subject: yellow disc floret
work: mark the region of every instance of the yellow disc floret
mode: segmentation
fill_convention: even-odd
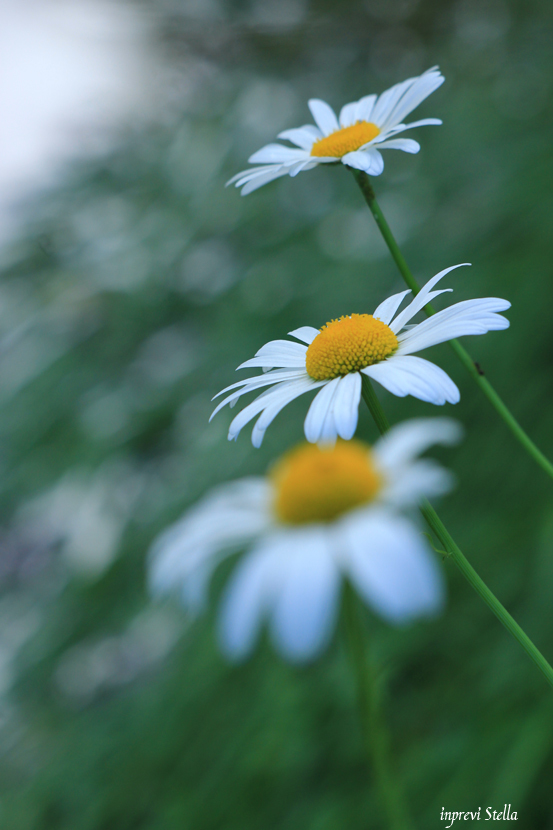
[[[353,440],[348,442],[340,441],[332,448],[309,444],[300,445],[289,452],[274,467],[272,473],[275,494],[274,508],[279,521],[288,524],[300,524],[332,521],[343,513],[372,500],[380,489],[381,481],[379,474],[374,468],[369,446]]]
[[[319,140],[314,143],[311,150],[311,155],[318,157],[333,157],[340,158],[350,152],[357,150],[380,134],[380,129],[374,124],[370,122],[361,121],[351,126],[342,128]]]
[[[308,348],[306,355],[306,369],[309,375],[316,380],[328,380],[360,370],[384,359],[394,353],[398,346],[398,339],[389,326],[371,315],[365,314],[353,314],[330,322],[323,327]]]

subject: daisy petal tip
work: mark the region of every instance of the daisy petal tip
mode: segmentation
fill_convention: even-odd
[[[260,433],[256,434],[252,433],[251,441],[254,448],[258,449],[261,447],[263,440],[264,436],[264,432]]]
[[[339,430],[338,434],[340,438],[346,441],[348,441],[352,439],[355,433],[355,428],[350,428],[346,429],[343,429]]]
[[[461,443],[465,436],[465,430],[463,426],[458,421],[454,421],[451,427],[451,432],[446,438],[445,443],[450,446],[454,446]]]
[[[445,417],[447,418],[436,419],[434,423],[434,430],[436,434],[435,442],[443,445],[450,446],[458,444],[464,438],[465,432],[463,425],[456,419]]]
[[[458,268],[468,266],[472,266],[472,263],[468,262],[462,262],[449,267],[448,269],[444,269],[444,271],[439,273],[444,273],[444,275]]]
[[[315,444],[319,443],[320,433],[314,429],[312,424],[304,422],[304,435],[307,442],[311,444]]]

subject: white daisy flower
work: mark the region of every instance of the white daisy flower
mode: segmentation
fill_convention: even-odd
[[[373,94],[343,106],[338,117],[327,103],[317,98],[307,102],[317,126],[309,125],[283,131],[277,136],[294,144],[294,148],[279,144],[268,144],[252,155],[248,161],[259,166],[241,172],[226,182],[242,188],[243,196],[275,179],[288,174],[293,177],[302,171],[311,169],[320,164],[341,162],[350,167],[362,170],[373,176],[380,175],[385,167],[380,149],[395,149],[410,153],[419,153],[420,145],[412,139],[395,137],[407,129],[427,125],[441,125],[441,119],[428,118],[406,124],[402,120],[443,83],[444,79],[436,66],[421,75],[398,84],[378,96]]]
[[[372,448],[357,441],[339,442],[330,449],[303,443],[279,460],[267,477],[243,479],[217,487],[155,542],[150,555],[150,585],[155,594],[177,592],[191,614],[204,608],[212,572],[224,558],[246,548],[225,589],[220,618],[220,636],[225,653],[236,660],[250,653],[263,621],[269,617],[273,643],[284,656],[294,661],[310,658],[320,651],[330,638],[338,611],[341,577],[347,578],[369,606],[389,623],[401,625],[420,617],[434,615],[442,608],[444,593],[442,574],[422,532],[402,511],[416,506],[423,497],[440,494],[450,489],[451,475],[434,461],[417,457],[434,443],[451,444],[459,438],[459,426],[448,418],[408,421],[394,428]]]
[[[461,397],[458,388],[444,371],[434,364],[413,354],[434,345],[465,335],[474,335],[507,328],[510,322],[498,313],[511,307],[507,300],[495,298],[481,298],[457,303],[418,324],[408,325],[414,316],[435,297],[452,289],[432,290],[441,278],[460,265],[456,265],[442,271],[429,280],[405,309],[396,315],[400,305],[409,290],[391,296],[378,306],[373,314],[353,314],[328,323],[320,329],[305,326],[288,333],[303,343],[280,340],[268,342],[253,357],[237,368],[263,367],[263,374],[236,382],[216,395],[231,393],[215,408],[211,418],[226,404],[234,405],[243,394],[271,386],[244,408],[231,422],[228,439],[235,439],[246,424],[259,415],[252,432],[252,442],[257,448],[261,445],[266,429],[280,411],[296,397],[315,389],[320,390],[312,401],[304,425],[305,436],[309,442],[332,442],[337,436],[351,440],[357,426],[362,374],[376,381],[391,393],[401,397],[409,395],[434,404],[457,403]]]

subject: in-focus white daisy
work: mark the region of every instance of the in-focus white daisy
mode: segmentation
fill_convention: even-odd
[[[404,118],[442,84],[444,79],[436,66],[417,77],[411,78],[394,86],[380,95],[368,95],[358,101],[346,104],[337,117],[332,108],[322,100],[312,99],[308,104],[317,126],[309,125],[283,131],[277,137],[293,143],[294,147],[274,143],[265,146],[251,156],[248,162],[261,165],[241,172],[227,182],[241,188],[243,196],[275,179],[288,174],[293,177],[303,170],[309,170],[320,164],[339,162],[374,176],[382,174],[384,163],[380,149],[395,149],[417,154],[421,147],[414,139],[396,137],[407,129],[427,125],[441,125],[441,119],[428,118],[407,124],[403,123]]]
[[[457,403],[460,397],[458,388],[444,371],[434,364],[413,354],[431,346],[465,335],[474,335],[507,328],[510,322],[498,313],[511,307],[507,300],[495,298],[483,298],[459,302],[416,325],[408,325],[414,316],[435,297],[452,289],[432,290],[442,277],[461,265],[456,265],[442,271],[429,280],[406,308],[395,316],[408,290],[389,297],[371,314],[353,314],[328,323],[320,329],[305,326],[288,333],[303,343],[280,340],[267,342],[253,357],[237,368],[263,367],[263,374],[236,382],[216,395],[230,393],[215,409],[211,417],[227,404],[233,406],[243,394],[271,386],[244,408],[231,422],[228,439],[235,439],[246,424],[259,415],[252,432],[252,443],[259,448],[268,425],[285,406],[303,393],[319,389],[310,406],[304,425],[305,436],[309,442],[331,442],[339,436],[349,441],[356,431],[363,374],[375,380],[391,393],[401,397],[409,395],[434,404]]]
[[[240,660],[252,649],[263,621],[268,618],[275,647],[286,657],[295,661],[310,658],[320,651],[331,636],[337,614],[342,576],[348,579],[371,608],[389,623],[400,624],[437,613],[443,604],[444,589],[441,572],[425,538],[413,520],[401,512],[417,505],[423,497],[444,493],[451,486],[450,474],[434,461],[418,458],[432,443],[451,444],[459,438],[459,426],[448,418],[407,421],[392,430],[371,449],[358,441],[339,442],[330,449],[304,443],[281,458],[266,477],[243,479],[217,487],[156,541],[150,555],[150,583],[154,594],[177,593],[192,614],[205,606],[210,578],[217,565],[230,554],[247,548],[226,585],[220,618],[220,637],[227,656]]]

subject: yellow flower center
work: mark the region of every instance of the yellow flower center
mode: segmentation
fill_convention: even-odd
[[[320,139],[313,144],[311,151],[311,156],[322,157],[333,157],[340,158],[350,152],[357,150],[380,134],[380,129],[372,122],[361,121],[351,126],[342,128],[327,136]]]
[[[317,445],[305,444],[295,448],[285,455],[273,468],[272,477],[275,490],[274,509],[279,520],[286,524],[300,524],[332,521],[343,513],[368,502],[374,498],[381,486],[381,479],[373,465],[369,446],[353,440],[346,442],[340,441],[332,448],[321,448]]]
[[[398,346],[398,339],[388,325],[368,314],[354,314],[329,322],[323,327],[308,348],[306,355],[306,370],[314,380],[329,380],[364,368],[380,361],[394,353]]]

